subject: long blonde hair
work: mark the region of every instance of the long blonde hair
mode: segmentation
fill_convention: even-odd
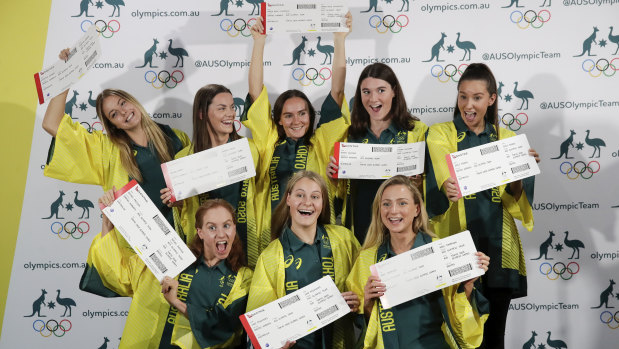
[[[161,163],[173,160],[174,151],[171,140],[150,117],[142,105],[130,94],[122,90],[116,89],[105,89],[97,96],[96,103],[96,111],[98,116],[105,128],[108,137],[119,149],[122,167],[128,172],[130,177],[142,182],[143,178],[135,159],[131,145],[131,139],[124,130],[119,129],[113,125],[103,111],[103,103],[104,99],[110,96],[116,96],[123,99],[132,104],[139,110],[142,116],[140,126],[146,134],[149,147],[155,151]]]
[[[420,211],[413,221],[412,226],[414,234],[422,231],[435,238],[435,235],[429,230],[428,223],[428,215],[423,200],[422,195],[409,178],[401,175],[398,175],[391,178],[382,183],[377,192],[372,205],[372,219],[364,242],[361,249],[366,249],[382,245],[389,235],[389,231],[382,221],[381,214],[381,202],[384,191],[390,186],[401,185],[405,186],[410,192],[413,198],[415,204],[419,205]]]

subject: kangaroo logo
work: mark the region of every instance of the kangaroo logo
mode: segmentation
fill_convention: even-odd
[[[569,146],[574,147],[573,142],[573,137],[576,133],[575,134],[574,130],[570,130],[570,136],[560,144],[560,154],[558,157],[552,158],[550,159],[558,159],[562,157],[564,154],[566,159],[573,159],[573,157],[569,157],[568,154]]]
[[[62,203],[63,199],[64,193],[61,189],[59,192],[59,196],[50,206],[50,212],[51,210],[50,216],[41,219],[51,219],[54,215],[56,219],[63,219],[65,218],[61,217],[58,216],[60,206],[61,207],[63,207]]]
[[[40,315],[41,306],[45,306],[45,294],[47,294],[46,290],[45,289],[41,289],[42,293],[40,297],[39,297],[33,302],[32,307],[33,311],[31,315],[27,315],[23,317],[31,317],[35,315],[35,313],[36,313],[38,317],[45,317],[45,315]]]
[[[612,35],[613,30],[613,26],[609,26],[610,30],[608,37],[609,41],[613,43],[617,44],[617,48],[614,54],[612,55],[617,55],[617,53],[619,50],[619,35]]]
[[[513,92],[514,96],[522,100],[521,106],[517,109],[521,111],[526,101],[526,107],[523,109],[528,110],[528,100],[530,99],[534,99],[533,95],[530,91],[526,90],[518,90],[518,81],[514,82],[514,88]]]
[[[583,56],[586,52],[588,56],[597,56],[591,54],[591,48],[593,43],[598,43],[595,41],[596,37],[596,33],[598,32],[598,28],[594,26],[593,29],[593,33],[587,38],[583,41],[583,46],[582,44],[583,49],[581,54],[580,55],[576,55],[573,57],[579,57]]]
[[[615,283],[614,280],[610,279],[610,283],[608,287],[601,292],[600,297],[600,303],[599,305],[595,307],[590,307],[593,309],[597,309],[602,307],[603,304],[606,308],[615,308],[613,307],[608,305],[609,299],[613,296],[612,291],[613,293],[613,287]]]
[[[539,7],[543,7],[547,6],[550,7],[551,5],[552,0],[544,0],[544,3]],[[546,1],[548,1],[548,5],[546,5]]]
[[[445,50],[444,45],[444,40],[446,36],[445,32],[441,33],[441,39],[431,47],[431,55],[432,55],[430,59],[422,62],[429,62],[436,58],[437,62],[442,62],[445,60],[440,60],[439,57],[441,47],[444,51]]]
[[[292,57],[292,62],[288,64],[284,64],[284,66],[288,66],[294,64],[296,61],[298,65],[304,65],[306,64],[300,62],[301,54],[302,53],[307,53],[305,50],[305,43],[308,39],[304,36],[302,36],[302,42],[293,50]]]
[[[71,315],[71,308],[72,306],[76,306],[76,304],[74,300],[70,298],[60,298],[60,292],[61,292],[58,288],[57,292],[57,296],[56,299],[57,304],[64,306],[64,312],[62,316],[64,318],[68,310],[69,314],[68,316],[65,317],[70,317]]]
[[[586,129],[586,134],[585,143],[590,146],[594,147],[594,151],[590,158],[593,158],[597,151],[598,155],[597,158],[599,158],[601,154],[601,150],[600,147],[605,146],[606,146],[605,142],[602,139],[598,138],[592,138],[594,139],[589,138],[589,135],[590,131]]]
[[[263,0],[246,0],[246,2],[252,5],[253,5],[252,11],[249,16],[254,15],[254,11],[256,11],[256,15],[260,15],[260,8],[259,4],[263,3],[265,1]]]
[[[153,39],[153,45],[145,52],[144,57],[144,63],[142,66],[138,66],[135,68],[142,68],[146,66],[148,64],[150,68],[157,68],[157,66],[153,66],[152,63],[153,55],[157,56],[156,52],[157,44],[159,43],[157,39],[155,39],[157,38]]]
[[[585,248],[585,247],[582,241],[578,240],[569,240],[568,237],[569,233],[570,232],[566,231],[564,232],[565,236],[564,241],[565,246],[566,246],[572,249],[572,255],[567,259],[574,259],[574,255],[574,254],[578,254],[575,258],[575,259],[579,259],[579,249],[581,248]]]
[[[551,331],[547,331],[548,336],[546,342],[548,344],[549,348],[558,349],[567,349],[568,347],[566,343],[564,341],[560,340],[553,340],[549,337],[551,337]]]
[[[533,260],[538,260],[542,258],[543,255],[544,259],[545,260],[550,260],[554,259],[547,256],[548,250],[553,248],[552,245],[552,238],[555,234],[551,231],[549,233],[549,237],[541,244],[539,249],[540,253],[539,257],[530,259]]]
[[[108,16],[110,17],[114,17],[114,14],[117,10],[118,12],[116,16],[117,17],[121,16],[120,15],[120,6],[125,6],[125,4],[123,0],[105,0],[105,2],[113,7],[113,10],[112,15]]]
[[[458,32],[457,35],[456,46],[461,49],[464,50],[464,55],[462,59],[459,60],[463,62],[468,52],[469,58],[467,61],[470,61],[471,57],[471,51],[472,49],[476,49],[476,47],[473,42],[467,41],[460,41],[460,32]]]
[[[377,6],[378,4],[378,0],[370,0],[369,2],[369,6],[368,10],[364,11],[360,11],[360,13],[366,13],[372,11],[373,8],[374,12],[383,12],[382,10],[378,10]]]
[[[317,50],[321,52],[325,55],[324,61],[320,64],[324,65],[328,57],[329,61],[328,65],[332,64],[332,54],[334,51],[334,47],[330,45],[321,45],[321,37],[319,36],[317,37],[318,41],[317,46],[316,45]]]
[[[76,104],[77,99],[77,95],[79,95],[79,93],[77,91],[73,90],[73,95],[71,99],[67,101],[67,102],[65,105],[65,114],[67,114],[73,119],[77,119],[72,117],[73,107],[77,107],[77,102]]]
[[[537,335],[538,334],[534,331],[532,331],[532,335],[530,339],[523,345],[522,349],[535,349],[535,338]]]
[[[219,16],[223,13],[225,12],[225,15],[228,16],[233,16],[235,15],[231,14],[228,13],[229,3],[233,3],[233,0],[220,0],[220,11],[218,14],[214,14],[210,16]]]
[[[73,17],[79,17],[83,14],[85,14],[85,17],[95,17],[91,15],[88,15],[88,4],[93,5],[92,0],[81,0],[80,3],[80,12],[78,15],[70,16]]]
[[[402,6],[400,10],[397,12],[403,12],[401,11],[408,12],[409,10],[409,0],[402,0]],[[402,10],[404,9],[404,6],[406,6],[406,10]]]
[[[173,39],[169,39],[169,43],[168,50],[171,55],[176,56],[177,60],[176,64],[174,65],[175,69],[178,66],[179,60],[181,64],[180,67],[183,67],[183,56],[189,56],[187,51],[183,48],[180,47],[174,48],[172,46]]]
[[[106,337],[104,337],[104,342],[101,346],[100,345],[98,349],[107,349],[107,344],[109,341],[110,340]]]
[[[521,8],[525,6],[519,6],[519,0],[510,0],[510,4],[506,6],[505,6],[501,8],[509,8],[513,6],[515,4],[518,9],[520,7]]]

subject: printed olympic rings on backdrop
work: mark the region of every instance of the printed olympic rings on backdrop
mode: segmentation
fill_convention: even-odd
[[[225,32],[231,37],[236,37],[240,34],[245,37],[251,36],[251,32],[250,27],[255,23],[256,19],[252,18],[246,21],[245,19],[241,18],[237,18],[233,20],[227,18],[223,18],[220,22],[219,26],[221,30]]]
[[[528,115],[522,111],[515,116],[511,113],[505,113],[501,118],[502,123],[512,131],[517,131],[524,125],[528,123],[529,119]]]
[[[72,221],[68,221],[64,223],[64,224],[58,221],[56,221],[51,224],[50,229],[53,234],[57,235],[60,239],[65,240],[70,236],[74,239],[81,239],[85,234],[89,232],[90,228],[89,223],[85,221],[81,221],[77,224]]]
[[[605,310],[600,315],[600,321],[605,324],[610,328],[614,330],[619,328],[619,311],[616,311],[614,314],[609,311]]]
[[[601,58],[594,62],[592,59],[586,59],[582,62],[581,67],[583,71],[588,72],[591,77],[598,77],[602,75],[602,74],[608,77],[615,75],[616,71],[619,70],[619,57],[616,57],[609,61],[609,60],[605,58]]]
[[[380,16],[376,15],[372,15],[368,20],[370,27],[375,28],[378,33],[384,34],[390,31],[395,34],[400,32],[403,28],[409,26],[410,20],[408,16],[404,14],[401,14],[396,17],[392,15],[386,15],[381,18]]]
[[[144,78],[146,82],[151,84],[154,88],[159,89],[163,88],[165,86],[170,89],[175,88],[178,84],[184,80],[184,73],[180,70],[175,70],[171,73],[166,70],[162,70],[158,72],[151,70],[145,71]]]
[[[86,32],[90,26],[85,26],[86,23],[97,26],[95,27],[100,36],[107,38],[111,38],[116,33],[120,30],[120,24],[117,19],[111,20],[107,22],[101,19],[97,20],[94,23],[90,20],[86,19],[81,22],[80,27],[83,32]]]
[[[234,122],[234,126],[237,133],[240,132],[242,125],[241,121],[239,119],[235,119]]]
[[[447,64],[444,68],[442,65],[438,64],[433,65],[430,70],[431,75],[436,78],[441,82],[445,83],[449,81],[450,79],[455,82],[459,81],[461,76],[468,65],[464,63],[457,67],[453,64]]]
[[[565,161],[561,163],[559,168],[561,173],[566,175],[569,179],[573,180],[581,177],[584,179],[590,179],[594,174],[599,172],[601,168],[600,163],[594,159],[588,163],[580,160],[572,164],[570,161]]]
[[[95,121],[95,122],[91,124],[87,122],[83,121],[79,123],[90,133],[91,133],[94,131],[103,131],[103,126],[101,122],[99,121]]]
[[[46,322],[42,320],[38,319],[34,321],[32,326],[35,332],[39,332],[43,337],[50,337],[52,333],[57,337],[62,337],[68,332],[72,329],[72,324],[69,319],[64,319],[59,322],[53,319],[51,319]]]
[[[571,262],[566,265],[562,262],[557,262],[553,265],[547,262],[545,262],[540,265],[539,270],[541,274],[546,276],[550,280],[556,280],[560,277],[564,280],[568,280],[572,278],[576,274],[580,271],[580,265],[576,262]]]
[[[327,80],[331,79],[332,73],[331,69],[328,67],[316,68],[312,67],[305,69],[298,67],[293,70],[291,74],[293,79],[299,82],[300,86],[308,86],[313,83],[316,86],[322,86]]]
[[[537,29],[541,28],[541,27],[551,19],[551,13],[545,9],[538,12],[536,12],[533,10],[528,10],[524,12],[524,13],[518,10],[511,12],[510,17],[510,21],[515,24],[521,29],[526,29],[530,27]]]

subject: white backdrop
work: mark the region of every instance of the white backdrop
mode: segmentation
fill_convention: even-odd
[[[452,119],[458,76],[469,62],[484,62],[491,67],[501,85],[499,103],[505,125],[526,135],[541,155],[541,174],[537,177],[534,209],[536,223],[533,232],[521,231],[528,266],[529,296],[514,301],[508,319],[507,348],[554,348],[560,339],[570,348],[615,348],[619,321],[619,277],[619,191],[613,180],[618,172],[619,92],[619,10],[619,0],[558,0],[410,1],[408,12],[403,0],[350,0],[354,29],[347,41],[348,77],[346,87],[348,98],[353,96],[358,75],[366,64],[378,61],[387,63],[398,73],[411,111],[429,125]],[[196,89],[211,82],[229,86],[240,105],[247,92],[246,76],[252,41],[245,23],[250,19],[254,1],[233,0],[220,12],[220,1],[186,0],[181,2],[128,0],[117,9],[104,0],[52,2],[44,67],[56,62],[59,49],[72,45],[92,22],[101,30],[102,59],[71,90],[67,110],[86,127],[101,128],[90,102],[105,87],[126,89],[140,100],[156,120],[191,133],[191,106]],[[97,348],[106,343],[108,348],[118,348],[129,299],[105,299],[79,291],[78,284],[91,240],[100,229],[100,212],[92,207],[102,192],[100,188],[57,181],[41,175],[51,138],[39,127],[35,127],[27,182],[0,347]],[[292,88],[302,89],[318,107],[328,92],[330,84],[329,61],[322,46],[333,44],[331,34],[306,34],[305,51],[293,65],[293,49],[302,43],[302,35],[285,35],[268,38],[265,54],[265,81],[273,102],[279,92]],[[176,66],[180,47],[187,52],[182,67]],[[46,105],[37,110],[37,124],[42,120]],[[299,76],[312,76],[319,75],[314,81]]]

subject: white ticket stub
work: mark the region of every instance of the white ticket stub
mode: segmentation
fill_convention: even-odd
[[[392,177],[396,175],[412,176],[418,174],[423,173],[424,169],[425,147],[425,142],[421,142],[404,144],[375,144],[349,143],[339,142],[334,144],[334,156],[338,165],[338,171],[334,177],[338,178],[373,179],[383,179]]]
[[[386,293],[380,297],[383,308],[387,309],[432,292],[484,274],[484,270],[479,268],[475,245],[468,230],[427,244],[372,265],[370,268],[373,275],[377,275],[386,286]]]
[[[460,197],[476,193],[491,188],[532,176],[541,173],[534,157],[528,154],[530,147],[526,135],[523,134],[446,155],[446,160],[452,177],[457,183],[460,193]]]
[[[256,175],[253,159],[247,138],[241,139],[165,163],[161,165],[167,187],[172,190],[172,202],[180,200],[253,177]]]
[[[248,312],[239,317],[255,348],[281,348],[288,341],[294,341],[326,326],[349,313],[350,309],[337,287],[330,276],[326,276],[294,292],[254,310]]]
[[[67,61],[60,60],[51,66],[33,75],[34,76],[39,102],[41,105],[66,90],[77,81],[91,68],[101,55],[101,51],[98,32],[95,25],[91,25],[84,35],[78,41],[74,47],[70,49],[70,53]]]
[[[265,34],[280,33],[332,32],[348,32],[345,16],[348,11],[348,8],[344,0],[274,0],[261,4],[261,15],[265,24]]]
[[[102,210],[134,250],[159,281],[165,276],[174,277],[196,260],[193,254],[136,181],[133,180],[114,194],[116,198],[112,205],[102,208]]]

